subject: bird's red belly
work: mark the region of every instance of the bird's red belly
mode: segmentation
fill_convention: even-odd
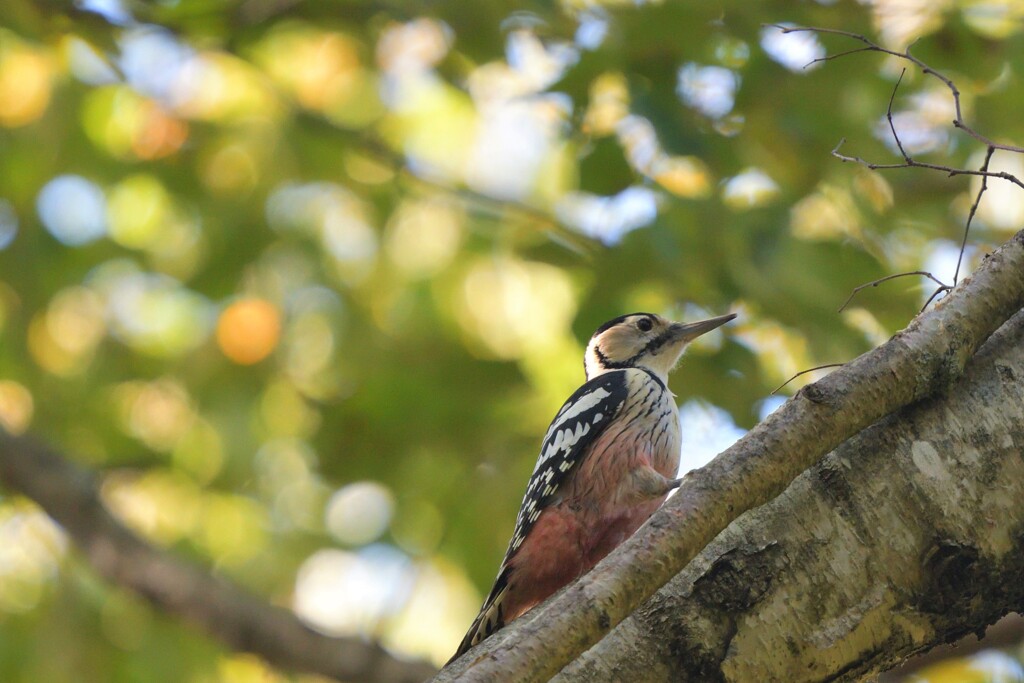
[[[517,617],[590,569],[584,565],[585,558],[582,549],[584,529],[580,527],[578,516],[560,506],[553,506],[543,511],[531,530],[529,539],[510,562],[512,569],[509,581],[514,587],[505,606],[504,615],[506,622]]]
[[[619,545],[630,537],[660,506],[664,500],[664,496],[659,498],[641,503],[627,509],[621,510],[619,515],[604,520],[590,526],[582,544],[585,566],[583,573],[589,570]]]
[[[517,617],[591,569],[602,559],[636,531],[663,502],[664,497],[645,502],[623,511],[619,516],[599,522],[581,519],[579,512],[560,504],[551,507],[542,512],[531,531],[530,542],[524,545],[511,561],[512,571],[509,582],[516,586],[503,610],[506,622]],[[525,572],[518,568],[529,568]]]

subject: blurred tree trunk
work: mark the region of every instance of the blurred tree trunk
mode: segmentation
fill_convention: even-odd
[[[100,481],[94,473],[79,466],[34,438],[9,435],[0,427],[0,484],[33,500],[61,525],[96,572],[111,583],[131,589],[149,601],[155,608],[200,626],[230,650],[254,653],[283,670],[315,673],[351,683],[417,683],[436,671],[428,662],[397,659],[378,645],[359,638],[333,638],[315,631],[301,622],[291,610],[273,605],[229,580],[147,542],[126,527],[107,510],[99,495]]]
[[[948,393],[919,403],[885,419],[842,444],[770,503],[740,516],[680,574],[600,642],[562,671],[557,681],[860,681],[895,665],[910,654],[980,631],[1006,613],[1024,609],[1024,381],[1024,310],[1000,328],[972,360],[965,374]]]

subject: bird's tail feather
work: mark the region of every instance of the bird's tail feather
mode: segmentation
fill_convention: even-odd
[[[457,659],[472,647],[500,629],[505,625],[503,604],[509,589],[508,579],[509,567],[505,565],[499,574],[491,591],[484,603],[478,615],[469,628],[458,648],[448,663]]]

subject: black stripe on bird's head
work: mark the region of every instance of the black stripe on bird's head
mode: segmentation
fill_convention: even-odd
[[[637,368],[649,370],[665,382],[689,342],[735,318],[735,313],[692,323],[678,323],[652,313],[640,312],[618,317],[603,324],[595,331],[588,344],[585,356],[585,369],[588,380],[608,370],[627,368]]]

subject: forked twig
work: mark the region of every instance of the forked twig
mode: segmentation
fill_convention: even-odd
[[[930,272],[917,270],[919,271],[908,271],[886,276],[858,286],[854,288],[848,298],[836,312],[841,313],[850,304],[855,295],[864,289],[871,287],[875,287],[884,282],[894,279],[909,276],[917,275],[927,277],[939,285],[940,291],[951,289],[950,287],[938,279]]]
[[[981,186],[969,212],[961,244],[960,252],[953,280],[955,285],[958,281],[968,236],[973,219],[979,206],[983,195],[987,189],[988,175],[982,175]],[[989,146],[986,152],[986,156],[981,167],[981,171],[987,171],[989,166],[990,161],[995,151],[995,147]]]
[[[963,120],[959,89],[951,79],[911,54],[909,48],[902,52],[886,48],[870,40],[864,35],[837,29],[814,27],[785,26],[777,24],[767,24],[785,33],[810,32],[814,33],[839,35],[861,42],[865,47],[814,59],[809,64],[827,61],[858,52],[878,52],[911,62],[920,68],[924,74],[933,76],[942,82],[950,91],[953,96],[956,116],[952,123],[953,126],[963,131],[988,147],[1015,153],[1024,153],[1024,147],[998,143],[977,132]]]
[[[953,80],[911,54],[909,47],[901,52],[878,45],[863,35],[837,29],[809,27],[795,27],[769,24],[783,33],[809,32],[844,36],[862,43],[862,47],[814,59],[808,65],[862,52],[877,52],[905,60],[919,67],[924,74],[933,76],[943,83],[952,95],[955,109],[954,127],[966,133],[986,146],[985,158],[979,169],[956,168],[944,165],[918,161],[906,150],[894,124],[893,107],[896,95],[907,69],[902,70],[890,96],[886,113],[886,120],[902,159],[901,163],[881,164],[870,162],[860,157],[843,154],[840,150],[847,140],[843,137],[832,151],[832,155],[842,161],[860,164],[872,170],[886,170],[906,168],[921,168],[944,172],[950,177],[965,175],[981,177],[981,185],[967,217],[952,285],[944,283],[929,272],[915,271],[888,276],[856,287],[840,308],[839,312],[845,309],[856,294],[867,287],[873,287],[888,280],[910,275],[924,275],[939,285],[923,306],[922,311],[939,295],[949,291],[958,284],[970,229],[982,198],[988,187],[988,178],[994,177],[1006,180],[1024,189],[1024,182],[1011,173],[990,171],[990,162],[995,151],[1000,150],[1015,153],[1024,153],[1024,147],[998,143],[974,130],[964,121],[961,103],[961,94]]]

